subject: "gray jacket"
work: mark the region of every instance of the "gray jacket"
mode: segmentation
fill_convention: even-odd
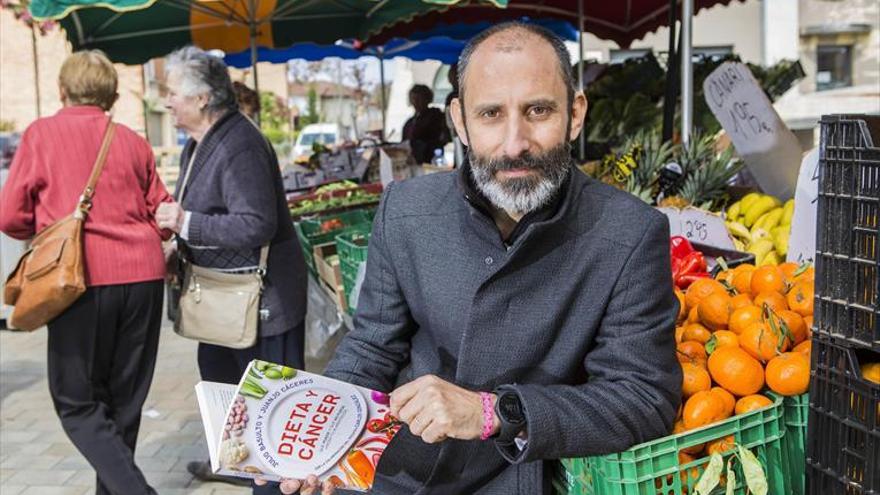
[[[265,285],[260,307],[268,311],[268,317],[260,322],[260,337],[279,335],[297,326],[304,320],[306,309],[307,274],[303,256],[290,219],[277,158],[259,130],[238,111],[228,113],[212,126],[196,150],[196,143],[191,138],[185,146],[181,157],[181,183],[186,175],[186,169],[194,150],[196,155],[182,203],[184,210],[191,212],[186,253],[199,265],[225,269],[258,265],[259,247],[271,241]],[[179,197],[180,181],[175,195]]]
[[[556,212],[549,220],[532,223],[507,251],[493,222],[467,202],[457,182],[458,171],[393,184],[387,189],[373,227],[366,272],[353,331],[344,338],[326,372],[329,376],[386,392],[425,374],[433,374],[473,391],[490,391],[509,384],[521,397],[527,420],[528,443],[523,451],[489,442],[448,440],[438,445],[427,445],[404,428],[380,460],[373,492],[377,494],[550,494],[545,460],[616,452],[669,433],[680,399],[681,373],[675,355],[674,328],[678,305],[672,289],[667,218],[637,199],[575,172]]]

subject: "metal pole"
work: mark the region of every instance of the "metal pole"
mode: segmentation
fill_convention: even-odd
[[[666,86],[664,99],[662,137],[662,141],[666,142],[671,140],[673,135],[674,119],[677,98],[676,87],[676,76],[678,69],[676,46],[676,23],[677,19],[676,10],[676,0],[669,0],[669,14],[668,18],[669,28],[669,44],[667,61]]]
[[[253,74],[254,91],[257,93],[258,103],[261,99],[259,85],[257,65],[258,61],[257,45],[256,44],[258,33],[256,15],[256,0],[249,0],[249,16],[250,38],[250,44],[251,66]],[[256,116],[256,122],[259,127],[261,119],[260,113],[259,111]]]
[[[692,35],[693,5],[693,0],[682,0],[682,9],[681,32],[682,39],[681,48],[681,68],[682,130],[682,142],[685,147],[689,147],[693,125],[693,81],[692,48],[693,44]]]
[[[378,51],[380,66],[380,99],[382,123],[381,141],[385,142],[386,122],[386,106],[385,83],[384,58],[384,51],[383,47],[379,47]]]
[[[35,84],[34,89],[35,87],[36,112],[37,118],[41,118],[41,98],[40,91],[39,68],[39,62],[37,46],[36,26],[33,22],[31,25],[32,51],[33,57],[33,64]]]
[[[583,69],[584,50],[583,31],[584,27],[583,26],[584,21],[583,2],[587,0],[577,0],[578,6],[578,41],[579,45],[578,68],[578,83],[580,92],[584,92]],[[586,136],[586,128],[582,127],[579,137],[579,149],[578,156],[581,163],[585,160]]]

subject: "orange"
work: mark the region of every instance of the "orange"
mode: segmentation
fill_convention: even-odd
[[[730,346],[738,347],[739,345],[738,338],[737,334],[731,331],[727,330],[720,330],[713,333],[713,337],[715,344],[716,349],[721,347]]]
[[[744,272],[751,272],[755,270],[757,268],[756,265],[749,263],[745,263],[740,265],[739,265],[731,270],[736,274],[738,274]]]
[[[683,321],[687,316],[687,311],[685,298],[683,292],[675,287],[674,292],[679,303],[679,311],[678,313],[677,322]]]
[[[707,365],[708,356],[703,345],[697,341],[687,341],[678,344],[676,348],[678,361],[681,363],[686,363],[695,364],[705,369]]]
[[[752,305],[752,300],[749,294],[745,293],[741,293],[736,295],[732,297],[730,303],[732,311],[733,310]]]
[[[779,311],[789,309],[785,296],[784,296],[777,292],[761,292],[754,299],[754,305],[763,309],[765,303],[766,304],[775,311]]]
[[[780,395],[789,396],[804,394],[808,389],[810,378],[810,362],[808,357],[799,352],[787,352],[772,359],[766,366],[765,379],[769,388]]]
[[[880,362],[868,362],[860,366],[860,370],[862,374],[863,379],[875,384],[880,384]]]
[[[795,276],[794,281],[795,284],[805,282],[811,282],[811,283],[815,281],[815,269],[811,266],[805,269],[800,275]]]
[[[766,322],[759,322],[751,325],[739,335],[739,339],[740,347],[753,357],[762,362],[767,362],[773,358],[779,353],[784,352],[789,348],[790,341],[787,337],[780,333],[774,332],[770,324]]]
[[[689,309],[688,317],[686,323],[699,323],[699,318],[697,306],[693,308]]]
[[[745,270],[735,274],[733,281],[733,285],[736,291],[740,294],[751,294],[751,281],[754,270]]]
[[[735,437],[732,435],[720,438],[716,440],[710,442],[706,444],[706,453],[710,455],[716,453],[721,454],[728,451],[735,449]]]
[[[699,391],[689,398],[685,403],[683,414],[683,423],[686,429],[691,430],[717,421],[723,418],[723,415],[725,406],[723,401],[719,396],[708,391]]]
[[[813,283],[803,282],[801,283],[796,283],[789,292],[787,296],[787,303],[790,309],[796,312],[802,316],[809,316],[813,314],[814,308],[814,288]]]
[[[734,411],[736,399],[731,393],[723,388],[715,386],[717,387],[711,387],[710,392],[721,398],[724,404],[724,416],[728,417],[732,415]]]
[[[727,326],[731,311],[730,301],[731,297],[725,292],[713,292],[701,300],[698,305],[698,312],[701,322],[708,328],[715,330],[726,328]]]
[[[684,328],[683,326],[677,326],[675,329],[675,336],[674,334],[676,344],[681,343],[681,339],[683,334]]]
[[[733,279],[735,273],[731,270],[728,270],[719,272],[715,279],[720,282],[730,284],[732,285]]]
[[[696,341],[705,344],[711,337],[711,331],[701,324],[699,323],[690,323],[684,327],[682,338],[683,342],[692,341]]]
[[[792,262],[785,262],[777,266],[782,271],[785,281],[789,284],[793,283],[794,279],[794,274],[800,266],[796,263]]]
[[[748,326],[754,323],[762,321],[763,314],[761,308],[753,305],[737,309],[733,311],[730,317],[728,325],[729,330],[738,335],[742,333]]]
[[[808,316],[803,316],[803,318],[807,331],[808,338],[812,333],[813,323],[813,315],[806,315]]]
[[[782,310],[771,314],[771,316],[780,328],[780,323],[784,323],[791,335],[794,344],[798,344],[807,339],[807,328],[803,318],[796,312],[789,310]]]
[[[699,444],[684,448],[680,451],[691,455],[697,455],[701,454],[704,448],[705,443]],[[673,432],[675,434],[682,433],[688,430],[684,425],[683,421],[679,420],[674,423],[674,427]]]
[[[811,340],[807,340],[795,346],[792,350],[794,352],[798,352],[804,354],[809,360],[811,357]]]
[[[737,402],[735,408],[735,414],[739,415],[769,406],[773,404],[773,402],[765,396],[758,394],[754,395],[750,395],[740,398]]]
[[[714,351],[708,360],[708,369],[711,377],[717,384],[736,396],[745,396],[758,392],[764,386],[764,370],[760,363],[741,348],[737,347],[723,347]]]
[[[714,292],[721,292],[726,293],[725,287],[719,282],[710,278],[700,278],[693,282],[688,288],[685,294],[686,303],[689,309],[697,308],[700,300]]]
[[[707,391],[711,389],[711,379],[707,370],[699,365],[690,363],[681,363],[682,373],[682,396],[686,399],[692,396],[699,391]]]
[[[778,266],[766,265],[758,268],[752,273],[750,284],[750,289],[752,294],[759,294],[763,292],[772,292],[783,293],[785,289],[785,279],[782,271]]]

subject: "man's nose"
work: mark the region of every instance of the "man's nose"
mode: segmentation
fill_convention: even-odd
[[[508,120],[505,132],[503,151],[506,156],[513,157],[521,156],[525,152],[529,151],[530,143],[528,126],[518,117],[514,117]]]

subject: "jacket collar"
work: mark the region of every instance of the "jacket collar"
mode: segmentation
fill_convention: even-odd
[[[189,178],[189,184],[193,183],[196,177],[203,168],[203,166],[216,148],[222,144],[225,136],[234,123],[239,119],[246,118],[237,110],[233,110],[228,112],[219,118],[210,128],[200,142],[196,142],[192,137],[187,141],[182,154],[181,159],[184,166],[181,171],[181,178],[186,177],[186,170],[189,166],[189,161],[196,152],[196,156],[192,164],[193,169]],[[179,191],[180,185],[179,183],[177,189]]]

